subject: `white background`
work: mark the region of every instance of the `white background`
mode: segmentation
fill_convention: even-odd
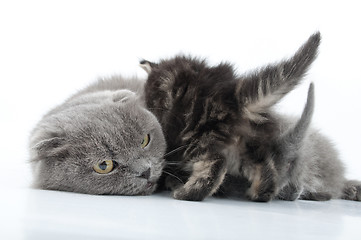
[[[152,61],[182,53],[209,58],[211,65],[225,60],[235,64],[239,73],[291,56],[310,35],[319,30],[322,35],[320,54],[301,87],[289,94],[279,106],[280,111],[289,114],[300,114],[306,98],[308,82],[314,81],[316,89],[316,107],[313,124],[333,140],[347,169],[347,177],[361,179],[361,160],[359,155],[361,139],[360,91],[361,87],[360,60],[361,52],[360,7],[357,1],[256,1],[136,1],[63,1],[0,1],[0,154],[1,167],[0,174],[1,186],[11,193],[18,186],[26,187],[31,181],[28,163],[27,141],[31,130],[44,114],[71,94],[100,77],[115,74],[145,77],[145,73],[138,66],[139,59],[144,58]]]

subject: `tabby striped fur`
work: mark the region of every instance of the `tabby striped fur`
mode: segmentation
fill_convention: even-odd
[[[232,65],[225,63],[210,67],[205,60],[184,56],[180,56],[154,63],[145,60],[141,61],[141,66],[149,73],[145,88],[145,95],[147,106],[156,116],[161,123],[168,147],[166,173],[162,178],[161,185],[172,190],[175,199],[200,201],[209,195],[238,193],[256,201],[268,201],[276,197],[288,200],[317,193],[319,189],[315,188],[309,182],[310,191],[302,180],[305,172],[298,169],[303,160],[301,150],[308,131],[313,111],[314,97],[313,85],[310,86],[307,103],[301,118],[296,123],[273,112],[270,108],[298,85],[317,55],[317,50],[320,43],[320,34],[316,33],[289,59],[240,76],[236,75]],[[342,165],[337,158],[329,166],[340,169],[334,177],[340,187],[336,190],[330,189],[329,197],[340,197],[344,182]]]

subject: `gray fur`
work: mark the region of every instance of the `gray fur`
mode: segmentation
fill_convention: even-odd
[[[298,198],[312,200],[327,200],[331,198],[339,198],[343,197],[343,190],[345,182],[344,173],[344,168],[341,162],[338,158],[338,153],[327,138],[314,129],[310,127],[314,106],[314,87],[312,83],[309,89],[307,102],[301,117],[296,124],[292,124],[293,119],[277,116],[276,120],[280,125],[280,135],[269,150],[268,156],[272,156],[276,170],[275,179],[276,188],[274,196],[281,199],[288,200],[294,200]]]
[[[317,50],[320,40],[319,33],[312,36],[296,53],[292,58],[274,65],[270,65],[247,76],[241,84],[240,91],[245,99],[245,112],[249,112],[253,121],[262,125],[263,121],[274,124],[276,130],[271,138],[274,144],[265,144],[261,146],[263,153],[257,156],[266,168],[263,172],[268,173],[261,177],[257,185],[262,186],[261,182],[265,181],[265,189],[260,188],[255,191],[252,187],[254,176],[249,176],[250,188],[246,191],[246,195],[253,200],[262,201],[267,201],[273,198],[277,198],[285,200],[294,200],[298,198],[309,200],[327,200],[331,198],[339,198],[361,201],[361,181],[347,181],[344,176],[344,167],[333,144],[317,130],[310,127],[314,106],[314,85],[310,85],[307,102],[301,117],[295,124],[295,119],[280,115],[275,112],[270,108],[298,84],[317,55]],[[246,92],[252,82],[256,85],[259,90],[256,95],[250,91]],[[261,133],[260,138],[265,134]]]
[[[72,96],[62,104],[45,115],[32,132],[30,140],[30,153],[34,176],[34,186],[38,188],[96,194],[145,195],[152,193],[156,188],[156,183],[161,174],[164,163],[163,157],[166,147],[164,137],[160,126],[154,115],[144,108],[143,87],[144,81],[137,79],[126,79],[119,77],[114,77],[98,81],[80,91]],[[108,174],[100,174],[94,171],[93,166],[105,160],[112,160],[116,167]],[[149,145],[144,148],[140,147],[145,134],[151,135]]]

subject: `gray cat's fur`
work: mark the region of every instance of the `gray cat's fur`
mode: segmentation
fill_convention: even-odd
[[[278,122],[279,132],[279,136],[272,139],[272,143],[262,149],[263,153],[258,156],[264,161],[266,166],[265,171],[261,171],[262,167],[256,167],[253,169],[249,169],[252,180],[229,176],[221,187],[219,195],[229,195],[244,196],[245,195],[251,199],[259,201],[266,201],[273,198],[292,201],[297,199],[314,200],[320,201],[335,198],[340,198],[361,201],[361,182],[357,181],[349,181],[344,178],[344,167],[338,157],[338,153],[329,140],[315,129],[310,127],[314,106],[314,87],[312,83],[309,89],[307,101],[305,108],[300,119],[296,122],[294,118],[286,117],[273,112],[273,121]],[[264,187],[263,191],[259,191],[262,184],[271,188]]]
[[[140,63],[149,74],[145,89],[145,95],[147,106],[158,118],[163,128],[169,151],[174,150],[173,154],[166,157],[166,170],[176,177],[163,175],[161,186],[172,189],[174,198],[184,200],[202,200],[206,197],[215,194],[246,196],[255,201],[268,201],[275,198],[287,200],[303,199],[316,200],[326,200],[332,198],[342,198],[361,201],[361,183],[357,181],[347,181],[344,176],[344,169],[336,151],[328,139],[309,127],[313,113],[314,97],[313,84],[309,87],[308,100],[302,115],[298,121],[275,113],[271,108],[275,104],[300,83],[307,70],[316,57],[321,35],[317,32],[289,59],[259,69],[249,74],[237,76],[231,65],[224,63],[214,66],[207,66],[206,61],[190,57],[180,56],[154,63],[144,60]]]
[[[104,80],[100,80],[75,94],[63,103],[45,115],[32,132],[30,140],[30,161],[33,167],[34,179],[34,186],[38,188],[96,194],[143,195],[151,194],[156,188],[156,183],[162,172],[164,161],[163,157],[166,147],[164,137],[160,126],[155,116],[144,107],[143,87],[144,81],[137,79],[126,79],[119,77],[114,77]],[[94,171],[93,165],[105,160],[112,160],[116,166],[110,173],[100,174]],[[143,149],[140,145],[145,134],[150,134],[150,143]]]

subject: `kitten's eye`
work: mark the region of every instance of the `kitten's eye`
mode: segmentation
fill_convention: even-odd
[[[143,139],[141,143],[141,147],[144,148],[149,144],[150,140],[150,135],[148,134],[146,134]]]
[[[110,172],[114,169],[114,165],[115,165],[112,160],[107,160],[100,162],[94,165],[93,167],[94,171],[96,171],[98,173],[102,174],[106,174]]]

